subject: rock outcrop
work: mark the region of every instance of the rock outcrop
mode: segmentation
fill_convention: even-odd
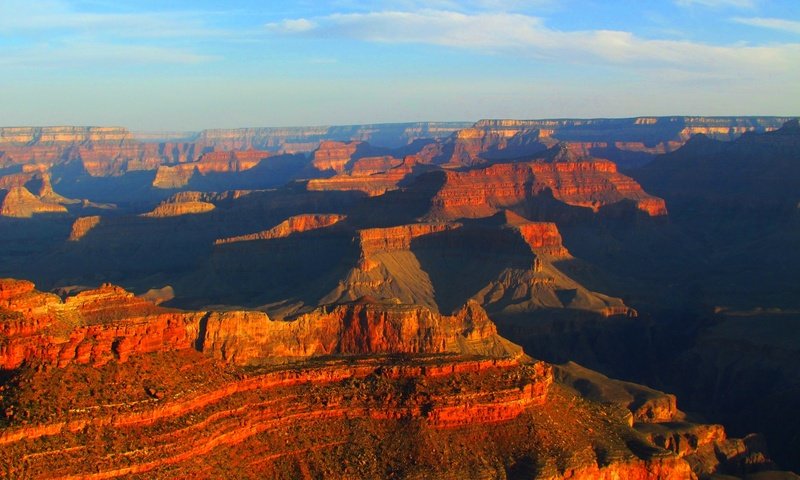
[[[498,336],[494,325],[478,305],[471,303],[451,316],[439,315],[422,306],[399,305],[380,303],[367,298],[348,304],[321,307],[314,311],[289,320],[271,321],[266,314],[235,312],[213,313],[206,320],[201,350],[231,363],[241,365],[295,361],[334,355],[438,354],[480,355],[498,357],[513,357],[521,355],[521,350]]]
[[[13,144],[19,145],[52,144],[60,143],[69,144],[79,144],[93,142],[122,143],[131,139],[131,134],[127,129],[119,127],[90,127],[65,126],[61,127],[0,127],[0,145]]]
[[[323,171],[332,171],[338,173],[342,173],[359,147],[364,142],[350,142],[322,141],[318,149],[312,154],[311,165],[318,170]]]
[[[787,118],[777,117],[640,117],[623,119],[599,119],[481,120],[469,128],[460,130],[446,140],[443,151],[437,158],[438,162],[450,165],[478,165],[493,161],[522,158],[562,142],[583,150],[587,155],[606,158],[626,166],[637,166],[648,162],[656,155],[673,151],[679,148],[694,134],[706,133],[719,140],[731,140],[747,132],[763,132],[778,128]]]
[[[0,469],[5,477],[50,477],[56,465],[62,478],[106,478],[130,475],[186,477],[253,474],[283,478],[306,474],[362,477],[391,476],[399,470],[422,478],[448,475],[530,476],[534,478],[631,478],[682,479],[701,474],[743,472],[772,466],[750,441],[727,440],[721,428],[683,422],[672,397],[650,389],[612,380],[578,367],[559,367],[557,383],[552,366],[525,357],[517,347],[498,337],[491,321],[477,304],[468,304],[454,316],[440,316],[420,307],[361,302],[325,307],[289,321],[275,322],[256,312],[179,312],[160,308],[109,284],[65,299],[36,291],[30,281],[0,280],[0,368],[11,376],[0,399],[5,415],[0,434]],[[288,368],[253,365],[314,358]]]
[[[13,369],[30,362],[64,367],[72,363],[100,366],[112,360],[124,362],[132,353],[194,349],[239,365],[301,361],[320,356],[343,355],[448,353],[500,357],[515,357],[521,355],[520,349],[498,336],[494,325],[477,304],[469,304],[452,316],[443,316],[420,306],[385,304],[366,299],[350,304],[324,307],[290,320],[272,320],[262,312],[180,312],[159,307],[118,287],[110,285],[82,292],[63,301],[57,295],[35,292],[32,283],[0,279],[0,306],[4,313],[1,329],[0,368]]]
[[[31,290],[14,291],[15,281],[2,280],[4,292],[16,292],[11,295],[7,294],[2,306],[8,312],[2,323],[3,344],[0,348],[0,368],[14,369],[27,362],[40,363],[63,367],[73,363],[99,366],[113,360],[124,361],[133,353],[145,353],[190,348],[195,339],[189,326],[198,323],[203,313],[181,313],[164,310],[117,287],[106,285],[96,290],[82,292],[62,302],[59,297]]]
[[[141,216],[156,218],[173,217],[185,215],[200,214],[209,212],[215,210],[215,205],[209,202],[191,201],[185,201],[181,202],[163,202],[150,212],[143,214]]]
[[[75,220],[72,225],[68,241],[80,241],[87,233],[100,224],[101,218],[100,216],[88,216],[86,217],[80,217]]]
[[[182,163],[174,166],[162,165],[157,168],[156,175],[153,181],[153,187],[167,189],[181,188],[187,186],[195,175],[205,176],[211,173],[237,173],[252,169],[257,166],[265,159],[271,156],[271,152],[252,150],[243,151],[214,151],[204,154],[195,162]]]
[[[569,253],[563,244],[561,235],[555,223],[549,222],[532,222],[525,218],[508,210],[504,210],[498,214],[505,227],[510,228],[518,232],[519,234],[529,246],[532,252],[538,256],[544,256],[561,259],[570,257]]]
[[[274,227],[260,232],[215,240],[214,244],[219,245],[244,241],[263,240],[267,240],[287,237],[293,234],[329,227],[345,219],[346,215],[332,214],[303,214],[290,217]]]
[[[382,195],[388,191],[398,189],[401,181],[412,175],[416,161],[416,156],[408,156],[402,160],[391,157],[367,157],[357,160],[345,171],[328,178],[311,179],[307,183],[307,190],[312,191],[356,191],[363,192],[370,196]]]
[[[37,214],[62,214],[67,213],[67,208],[60,204],[47,202],[36,196],[23,186],[17,186],[5,191],[0,190],[0,216],[24,218],[29,218]]]
[[[649,195],[632,179],[618,172],[615,163],[605,160],[572,159],[561,162],[561,156],[556,156],[553,161],[539,161],[499,164],[463,172],[453,171],[444,172],[444,184],[433,199],[430,218],[448,219],[484,217],[492,215],[500,209],[523,205],[548,190],[556,200],[568,205],[588,208],[596,212],[601,208],[626,200],[634,202],[636,208],[651,216],[666,215],[666,208],[663,200]]]
[[[419,223],[392,227],[366,229],[357,231],[357,239],[363,260],[367,260],[372,256],[378,253],[405,250],[410,250],[412,240],[419,237],[459,228],[462,226],[457,223]]]

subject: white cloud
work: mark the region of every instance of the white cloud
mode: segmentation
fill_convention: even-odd
[[[215,58],[187,46],[187,40],[197,41],[201,39],[218,38],[234,39],[239,34],[210,27],[207,20],[213,12],[189,11],[129,13],[98,13],[75,10],[71,2],[64,0],[0,0],[0,34],[16,40],[4,46],[0,45],[0,65],[12,67],[39,68],[99,65],[146,64],[192,64],[209,61]]]
[[[675,0],[675,3],[679,6],[684,7],[701,6],[711,8],[719,8],[728,7],[750,9],[756,6],[756,0]]]
[[[267,28],[272,31],[280,33],[285,33],[289,34],[306,32],[314,29],[317,25],[313,22],[307,19],[302,18],[300,19],[287,19],[280,22],[271,23],[267,24]]]
[[[564,63],[613,65],[637,68],[681,70],[721,76],[754,76],[778,72],[797,73],[800,69],[800,43],[763,46],[736,44],[720,46],[688,41],[644,38],[625,31],[605,30],[562,31],[549,28],[541,18],[521,14],[505,13],[484,13],[466,14],[458,12],[438,10],[423,10],[415,12],[394,11],[336,14],[308,19],[290,20],[305,27],[300,32],[287,28],[272,28],[283,33],[330,38],[351,38],[370,42],[429,44],[488,53],[508,54],[521,59],[528,58]]]
[[[753,17],[749,18],[737,17],[732,20],[741,24],[742,24],[776,30],[786,31],[788,32],[800,34],[800,21],[795,21],[776,18]]]

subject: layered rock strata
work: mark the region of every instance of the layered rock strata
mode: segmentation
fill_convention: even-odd
[[[66,299],[36,291],[32,282],[0,280],[1,367],[9,376],[0,399],[5,416],[0,433],[0,471],[8,478],[111,478],[123,476],[187,477],[256,475],[290,479],[298,476],[371,477],[404,476],[439,477],[443,475],[548,478],[623,478],[676,479],[693,478],[692,467],[704,474],[730,472],[735,458],[748,457],[747,468],[769,467],[768,461],[746,443],[729,443],[718,427],[681,423],[673,398],[642,387],[619,383],[575,367],[564,371],[555,384],[553,367],[530,359],[495,335],[493,324],[474,303],[448,318],[414,306],[390,306],[364,302],[331,306],[288,322],[274,322],[255,312],[180,312],[159,308],[110,284]],[[253,364],[297,357],[314,360],[286,367],[254,368]],[[600,396],[573,391],[574,386],[598,385]],[[292,332],[273,329],[272,322],[291,326]],[[625,403],[625,393],[644,400]]]
[[[345,219],[346,215],[332,214],[303,214],[290,217],[274,227],[260,232],[215,240],[214,244],[219,245],[244,241],[263,240],[267,240],[287,237],[293,234],[329,227]]]
[[[23,218],[29,218],[37,214],[62,214],[67,213],[66,207],[58,203],[46,201],[30,192],[28,189],[22,186],[13,187],[8,190],[0,190],[0,216]]]
[[[649,195],[632,179],[618,172],[614,162],[602,160],[561,162],[527,162],[499,164],[463,172],[451,171],[444,172],[444,184],[432,200],[431,218],[451,219],[462,218],[475,218],[489,216],[501,209],[522,205],[546,191],[551,192],[554,198],[568,205],[588,208],[596,212],[601,208],[627,200],[634,202],[636,208],[650,216],[661,216],[667,213],[665,204],[662,199]]]
[[[30,282],[3,280],[0,292],[0,307],[4,309],[2,328],[3,341],[0,347],[0,368],[12,369],[31,362],[63,366],[73,363],[100,366],[114,359],[124,361],[132,352],[143,353],[167,350],[196,349],[239,365],[296,361],[321,356],[402,353],[449,353],[520,356],[520,349],[499,337],[493,324],[477,304],[469,304],[453,316],[441,316],[424,307],[380,304],[367,300],[336,307],[323,307],[289,321],[275,320],[260,312],[180,312],[162,308],[111,285],[80,293],[63,301],[55,295],[36,292]]]

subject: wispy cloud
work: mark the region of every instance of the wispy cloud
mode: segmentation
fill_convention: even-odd
[[[703,7],[716,8],[730,7],[748,9],[756,7],[757,0],[675,0],[675,4],[682,7],[703,6]]]
[[[106,66],[125,64],[195,64],[215,59],[194,45],[187,47],[190,43],[203,39],[231,37],[233,33],[210,26],[207,20],[212,12],[189,11],[117,13],[78,11],[67,0],[1,0],[0,5],[0,39],[4,37],[15,39],[4,48],[0,43],[0,65],[12,67],[70,67],[96,64]]]
[[[557,62],[588,63],[655,69],[664,68],[720,75],[742,75],[797,70],[800,63],[800,44],[757,46],[737,44],[723,46],[680,40],[643,38],[627,31],[599,30],[564,31],[549,28],[542,18],[515,13],[480,13],[470,14],[440,10],[423,10],[415,12],[393,11],[337,14],[307,19],[291,19],[269,24],[267,28],[274,33],[332,38],[350,38],[369,42],[429,44],[488,53],[508,54],[517,57]]]
[[[792,33],[800,34],[800,21],[795,21],[776,18],[754,17],[745,18],[743,17],[737,17],[732,20],[741,24],[743,24],[758,27],[789,32]]]

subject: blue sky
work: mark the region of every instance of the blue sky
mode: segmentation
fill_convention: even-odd
[[[733,0],[502,0],[252,1],[0,0],[0,125],[122,125],[137,130],[190,130],[218,127],[311,125],[430,120],[476,120],[482,118],[606,117],[679,114],[716,115],[800,115],[800,0]]]

